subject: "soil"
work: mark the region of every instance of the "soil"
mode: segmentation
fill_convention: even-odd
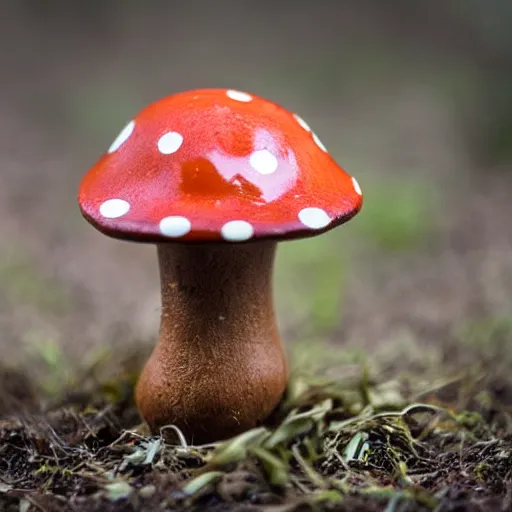
[[[28,377],[7,368],[1,371],[0,422],[0,509],[8,511],[75,511],[226,510],[243,511],[362,510],[453,511],[508,510],[512,508],[512,382],[498,350],[490,359],[470,348],[461,353],[460,341],[432,368],[420,358],[407,364],[408,372],[383,364],[348,365],[340,369],[337,379],[318,378],[319,368],[309,375],[295,372],[285,397],[271,424],[222,443],[206,446],[189,446],[172,427],[150,437],[136,412],[132,397],[134,378],[144,356],[135,352],[121,366],[105,360],[84,372],[65,395],[44,396]],[[480,365],[453,364],[466,359],[483,361]]]

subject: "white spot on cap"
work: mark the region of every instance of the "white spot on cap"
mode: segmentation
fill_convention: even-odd
[[[318,136],[314,133],[313,134],[313,139],[316,144],[325,152],[327,152],[327,148],[325,146],[321,141]]]
[[[326,227],[330,223],[331,219],[323,209],[314,207],[309,207],[301,210],[298,215],[299,220],[307,227],[314,229],[320,229]]]
[[[311,132],[311,129],[309,125],[305,122],[303,118],[296,114],[293,114],[293,116],[300,126],[304,129],[309,132]]]
[[[191,228],[191,223],[186,217],[180,216],[169,216],[162,219],[159,224],[159,228],[161,233],[165,236],[174,238],[183,236],[190,232]]]
[[[121,217],[127,213],[130,209],[130,204],[125,200],[115,198],[117,199],[110,199],[102,203],[99,209],[100,214],[104,217],[112,219]]]
[[[131,136],[135,127],[135,121],[132,120],[124,127],[109,148],[107,153],[112,153],[119,149],[122,144]]]
[[[234,220],[228,222],[222,226],[221,230],[221,234],[223,238],[227,241],[244,241],[249,239],[254,235],[254,230],[251,224],[245,221],[241,220]]]
[[[183,142],[183,137],[180,133],[171,131],[161,136],[157,143],[159,151],[163,154],[172,154],[176,152],[181,146]]]
[[[252,153],[249,160],[252,167],[261,174],[265,175],[268,174],[272,174],[277,169],[278,165],[278,160],[272,153],[267,150],[259,150]]]
[[[226,91],[226,95],[230,98],[236,101],[245,102],[249,102],[253,100],[252,96],[247,93],[241,91],[235,90],[231,90],[231,89]]]
[[[360,186],[358,182],[355,177],[352,177],[352,180],[354,188],[357,193],[357,194],[362,195],[362,191]]]

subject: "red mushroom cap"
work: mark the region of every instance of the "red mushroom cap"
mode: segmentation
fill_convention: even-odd
[[[326,231],[348,220],[358,212],[362,204],[362,194],[358,182],[339,167],[303,119],[272,102],[244,92],[221,89],[204,89],[185,92],[166,97],[144,109],[126,125],[105,154],[84,177],[79,189],[79,204],[84,217],[103,233],[116,238],[159,243],[167,241],[244,241],[252,239],[282,239],[306,237]]]

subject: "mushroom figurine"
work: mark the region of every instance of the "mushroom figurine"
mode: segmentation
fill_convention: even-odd
[[[78,201],[83,217],[101,232],[116,239],[156,244],[160,271],[162,308],[158,341],[140,376],[135,393],[138,410],[153,432],[170,423],[178,427],[190,442],[198,444],[224,439],[261,424],[274,410],[285,393],[288,377],[286,360],[276,324],[272,294],[272,271],[277,242],[318,235],[351,219],[362,207],[362,194],[357,181],[336,164],[321,141],[301,117],[272,102],[252,94],[230,89],[203,89],[174,94],[149,105],[124,127],[105,154],[84,176],[79,189]]]

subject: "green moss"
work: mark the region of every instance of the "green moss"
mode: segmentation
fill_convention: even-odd
[[[364,193],[364,206],[353,228],[377,245],[381,249],[387,251],[403,251],[420,247],[435,230],[438,207],[437,192],[432,184],[425,183],[415,180],[408,181],[388,179],[381,182],[372,177],[371,183],[366,184],[361,180]]]

